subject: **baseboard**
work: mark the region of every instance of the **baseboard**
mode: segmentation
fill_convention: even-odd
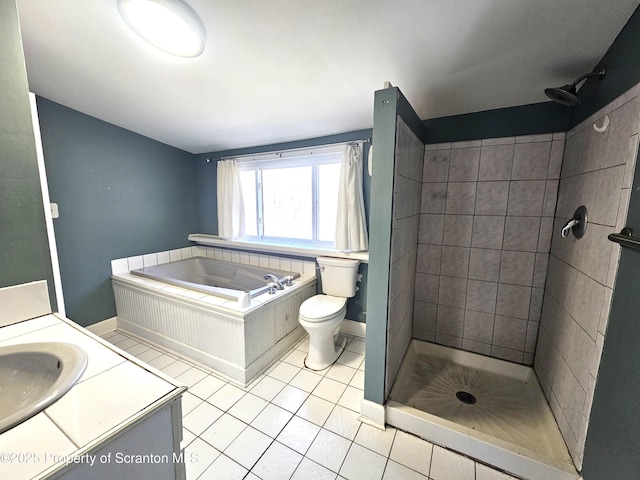
[[[385,406],[365,399],[361,400],[361,415],[357,420],[385,431]]]
[[[103,321],[84,327],[88,330],[98,336],[101,336],[112,331],[116,330],[117,326],[117,317],[112,317]]]
[[[341,324],[340,331],[343,333],[357,336],[362,337],[366,337],[366,324],[364,323],[351,320],[347,319],[344,319]]]

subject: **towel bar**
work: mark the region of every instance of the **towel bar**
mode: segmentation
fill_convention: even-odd
[[[626,227],[621,230],[621,233],[615,233],[608,235],[608,239],[611,241],[619,244],[623,247],[632,249],[640,252],[640,237],[633,237],[633,229]]]

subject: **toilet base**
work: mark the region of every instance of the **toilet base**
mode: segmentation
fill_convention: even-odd
[[[316,355],[319,351],[310,345],[308,353],[304,360],[305,367],[314,371],[321,371],[333,365],[345,349],[347,338],[337,332],[333,338],[333,351],[327,351],[327,349],[322,349],[322,355]],[[311,351],[316,353],[315,358]]]

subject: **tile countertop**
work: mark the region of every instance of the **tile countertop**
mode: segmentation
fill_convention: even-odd
[[[90,462],[89,454],[99,448],[101,443],[129,427],[155,410],[176,400],[187,389],[168,377],[97,337],[69,320],[54,314],[50,314],[0,328],[0,346],[31,342],[60,341],[78,345],[87,353],[88,359],[87,367],[79,382],[61,398],[43,411],[0,435],[0,477],[13,479],[34,478],[43,478],[66,467],[66,462],[75,460]]]

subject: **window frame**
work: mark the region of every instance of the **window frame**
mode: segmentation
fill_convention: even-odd
[[[306,149],[300,149],[234,158],[237,162],[238,172],[255,171],[256,221],[256,229],[257,235],[245,235],[241,240],[253,243],[298,245],[309,247],[333,248],[335,244],[335,231],[334,238],[328,241],[318,239],[319,229],[319,166],[331,164],[341,166],[343,151],[345,144],[338,145],[324,146]],[[311,234],[311,239],[306,239],[272,236],[265,236],[264,231],[263,181],[262,174],[264,170],[269,170],[296,167],[311,167],[311,213],[312,217]]]

